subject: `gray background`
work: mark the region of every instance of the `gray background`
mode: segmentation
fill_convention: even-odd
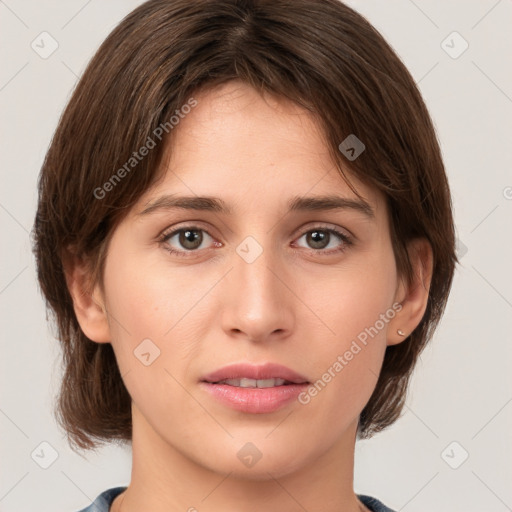
[[[511,217],[512,202],[511,147],[512,77],[510,68],[512,0],[390,0],[348,1],[381,31],[404,61],[419,84],[438,131],[452,189],[462,265],[458,268],[448,309],[432,344],[426,349],[415,372],[403,417],[392,427],[371,440],[359,442],[356,451],[355,491],[374,495],[393,508],[408,512],[433,510],[440,512],[457,510],[495,512],[512,510],[511,467],[512,440],[510,435],[512,414],[511,357]],[[105,488],[130,482],[130,450],[112,446],[81,457],[69,449],[50,412],[61,374],[59,348],[46,321],[44,306],[36,285],[35,269],[28,236],[35,211],[37,174],[61,112],[77,80],[96,48],[123,16],[142,2],[133,0],[70,0],[64,1],[0,0],[0,38],[2,53],[0,71],[0,110],[2,131],[0,208],[1,246],[0,296],[1,319],[0,472],[0,511],[55,510],[74,511],[89,504]],[[39,34],[46,30],[59,45],[56,51],[44,60],[31,46],[33,40],[40,53],[51,49],[52,40]],[[470,47],[455,59],[464,46],[463,38]]]

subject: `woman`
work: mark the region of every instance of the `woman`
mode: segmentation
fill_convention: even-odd
[[[104,491],[86,511],[185,510],[390,511],[381,501],[353,491],[353,462],[356,437],[367,438],[392,424],[400,416],[411,371],[440,319],[448,297],[456,261],[450,193],[436,136],[428,113],[412,77],[380,34],[361,16],[337,0],[219,1],[150,0],[129,14],[103,43],[82,77],[60,121],[41,172],[34,236],[40,286],[57,321],[66,366],[57,415],[73,447],[86,450],[106,441],[131,442],[133,453],[131,484]]]

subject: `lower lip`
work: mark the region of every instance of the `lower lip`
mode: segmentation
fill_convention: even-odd
[[[244,388],[222,384],[217,384],[201,382],[203,388],[222,403],[232,408],[243,412],[252,413],[268,413],[276,411],[296,400],[299,394],[307,388],[308,384],[294,384],[264,388]]]

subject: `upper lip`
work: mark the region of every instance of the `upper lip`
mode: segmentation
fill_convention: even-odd
[[[305,377],[290,369],[280,364],[269,363],[258,365],[243,363],[238,363],[225,366],[203,377],[202,381],[213,383],[229,379],[238,379],[245,378],[259,380],[278,378],[294,383],[309,383]]]

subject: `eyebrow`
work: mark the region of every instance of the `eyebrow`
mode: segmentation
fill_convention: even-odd
[[[232,214],[232,210],[222,199],[214,197],[163,195],[154,200],[149,202],[144,209],[138,215],[142,216],[163,210],[179,209],[201,211],[209,211],[217,213]],[[375,214],[371,206],[365,201],[361,199],[350,199],[334,195],[325,195],[327,196],[293,197],[288,203],[289,212],[301,211],[353,210],[363,214],[370,218],[374,218]]]

